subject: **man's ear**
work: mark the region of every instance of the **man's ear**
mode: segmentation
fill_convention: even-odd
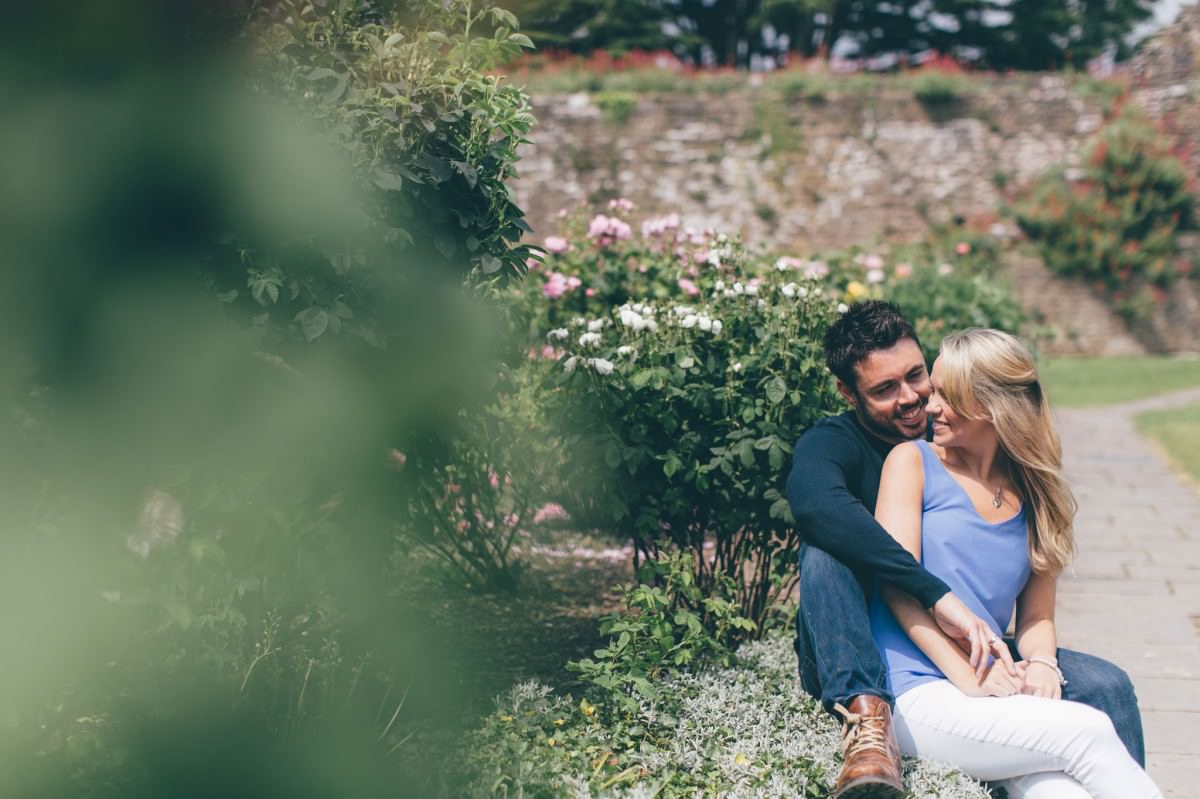
[[[853,407],[857,407],[856,397],[855,392],[848,387],[843,381],[839,379],[836,384],[838,391],[849,404]]]

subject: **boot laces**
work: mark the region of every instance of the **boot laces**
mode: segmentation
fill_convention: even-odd
[[[876,750],[890,758],[891,754],[888,743],[886,720],[882,715],[864,715],[851,712],[839,703],[835,703],[835,709],[844,719],[842,747],[843,758],[848,759],[867,750]]]

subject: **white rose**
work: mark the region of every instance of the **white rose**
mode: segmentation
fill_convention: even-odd
[[[598,346],[601,341],[601,337],[598,333],[591,332],[583,334],[579,337],[578,342],[581,347]]]
[[[722,322],[719,320],[712,320],[712,334],[719,334],[722,328]]]
[[[790,282],[781,287],[781,293],[786,297],[791,298],[795,296],[797,287],[795,283],[790,283]]]
[[[644,321],[643,326],[647,329],[653,332],[658,330],[658,326],[657,322],[653,319],[648,319]]]
[[[735,373],[739,373],[743,370],[743,365],[740,361],[733,364],[731,368]]]
[[[848,310],[848,306],[844,303],[838,303],[837,308],[838,313],[844,313]]]
[[[696,315],[692,314],[687,314],[680,323],[681,327],[688,328],[695,327],[698,321]]]
[[[758,284],[750,283],[745,286],[745,290],[746,294],[751,295],[758,295]]]
[[[700,316],[698,319],[698,325],[701,330],[707,332],[711,330],[713,322],[708,316]]]
[[[629,345],[623,345],[617,348],[617,354],[622,356],[630,354],[634,349]]]
[[[564,339],[568,337],[568,330],[565,328],[557,328],[552,330],[547,334],[547,338]]]
[[[714,291],[723,291],[725,288],[725,284],[723,280],[717,280],[714,285]]]
[[[598,332],[604,327],[606,319],[595,319],[587,323],[587,328],[589,332]]]
[[[796,292],[798,297],[802,298],[807,296],[809,292],[808,288],[802,286],[797,288]]]
[[[573,372],[575,368],[578,361],[577,356],[572,356],[563,361],[563,369],[568,372]]]
[[[597,358],[592,360],[591,365],[598,374],[605,375],[611,374],[614,368],[614,364],[612,362],[602,358]]]
[[[745,287],[739,282],[735,282],[733,285],[733,292],[738,295],[742,295],[745,291]]]

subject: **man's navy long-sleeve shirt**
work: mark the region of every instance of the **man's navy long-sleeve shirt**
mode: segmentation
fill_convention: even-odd
[[[893,445],[867,432],[858,421],[854,410],[820,420],[802,436],[795,446],[793,467],[786,484],[787,498],[805,541],[829,553],[861,575],[874,576],[914,597],[927,609],[950,590],[945,583],[924,569],[874,518],[883,462]]]

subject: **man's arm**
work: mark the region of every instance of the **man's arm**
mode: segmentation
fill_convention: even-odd
[[[882,581],[912,596],[925,608],[930,608],[950,590],[943,581],[926,571],[873,517],[861,501],[849,490],[849,476],[856,467],[857,445],[834,427],[822,426],[807,432],[796,445],[792,470],[786,485],[787,496],[794,516],[808,542],[854,568],[868,570]]]

